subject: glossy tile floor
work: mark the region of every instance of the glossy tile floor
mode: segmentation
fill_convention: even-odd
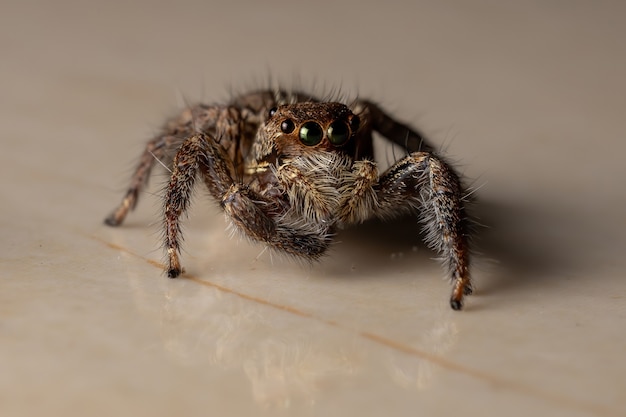
[[[320,416],[622,416],[626,415],[625,203],[626,61],[626,7],[620,2],[420,2],[416,4],[319,1],[307,6],[289,2],[242,2],[226,7],[204,2],[103,2],[88,6],[82,2],[3,2],[0,20],[2,52],[0,118],[2,198],[0,209],[0,416],[205,416],[273,415]],[[248,86],[262,86],[270,73],[276,80],[377,99],[398,117],[422,129],[460,168],[478,190],[475,214],[489,228],[478,228],[474,274],[478,290],[461,313],[448,309],[449,287],[431,253],[420,241],[414,218],[390,224],[370,223],[341,233],[329,256],[311,268],[273,257],[260,246],[230,238],[219,210],[199,192],[186,225],[185,278],[169,281],[160,271],[159,191],[166,177],[160,173],[125,226],[115,229],[102,225],[103,217],[119,202],[141,147],[164,119],[196,100],[216,101]],[[382,145],[381,160],[392,161],[395,151]]]

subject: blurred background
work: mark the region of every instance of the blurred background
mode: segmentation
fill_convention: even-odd
[[[397,415],[626,416],[626,350],[624,178],[626,4],[618,1],[273,1],[48,1],[3,1],[0,5],[0,141],[1,198],[0,219],[0,414],[8,416],[46,415],[291,415],[360,416]],[[448,309],[449,287],[432,252],[423,246],[414,218],[387,224],[373,222],[341,233],[329,256],[314,266],[300,265],[271,255],[260,246],[229,237],[222,214],[200,191],[186,223],[185,278],[168,281],[160,271],[159,193],[166,174],[156,173],[138,208],[121,228],[109,229],[101,222],[121,198],[144,143],[170,117],[192,102],[222,102],[234,94],[271,83],[318,92],[338,91],[375,100],[396,117],[420,129],[456,165],[476,191],[473,212],[479,223],[473,271],[477,289],[461,314]],[[394,151],[383,145],[380,159],[385,165],[393,161]]]

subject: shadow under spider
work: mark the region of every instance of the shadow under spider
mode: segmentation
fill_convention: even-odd
[[[591,216],[568,207],[561,207],[553,205],[511,202],[478,199],[470,208],[471,215],[479,224],[473,227],[472,239],[473,257],[473,272],[479,282],[478,291],[482,294],[501,293],[521,287],[531,286],[544,287],[551,281],[567,279],[598,266],[590,254],[591,249],[601,249],[596,243],[604,242],[602,234],[590,220]],[[342,242],[341,249],[331,250],[331,258],[346,257],[348,262],[367,256],[367,270],[380,274],[397,268],[414,268],[422,262],[430,262],[438,255],[424,245],[420,231],[421,226],[416,217],[409,216],[386,222],[375,220],[339,232],[335,240]]]
[[[607,249],[607,243],[617,239],[617,231],[610,227],[610,222],[598,222],[598,213],[590,213],[582,207],[549,201],[509,202],[485,200],[477,202],[475,216],[488,227],[478,230],[476,241],[477,251],[483,253],[476,258],[492,259],[498,262],[493,275],[481,288],[484,293],[495,292],[499,293],[524,286],[546,287],[552,281],[584,279],[588,272],[596,276],[599,268],[611,254]]]

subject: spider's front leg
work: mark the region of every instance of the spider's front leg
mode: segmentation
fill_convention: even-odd
[[[276,197],[272,198],[264,196],[247,185],[233,179],[234,171],[233,163],[222,146],[207,134],[196,134],[182,144],[174,160],[171,177],[165,196],[165,246],[167,257],[167,275],[174,279],[183,271],[179,259],[181,237],[180,217],[187,209],[196,178],[200,175],[214,198],[218,201],[233,225],[245,235],[287,253],[308,259],[315,259],[325,252],[332,240],[328,228],[309,228],[294,221],[284,214],[289,210],[289,203]]]
[[[463,190],[458,177],[448,165],[430,152],[414,152],[396,163],[383,174],[376,188],[378,197],[380,217],[392,217],[400,211],[419,211],[424,226],[425,238],[428,245],[439,252],[450,274],[454,286],[450,300],[451,307],[456,311],[463,308],[463,297],[472,293],[472,288],[469,269],[468,222],[463,202]]]
[[[319,258],[327,249],[331,241],[331,235],[328,228],[320,228],[312,229],[289,220],[285,215],[285,207],[278,201],[264,197],[243,184],[233,184],[222,198],[222,207],[236,228],[252,239],[265,243],[269,246],[291,255],[311,260]]]
[[[205,181],[213,195],[221,196],[224,192],[233,182],[231,175],[232,164],[223,150],[208,134],[199,133],[184,141],[180,147],[173,161],[171,177],[166,190],[164,201],[164,219],[165,245],[167,260],[166,268],[168,277],[175,278],[183,271],[179,259],[181,235],[180,217],[187,210],[199,170],[204,174]]]
[[[384,218],[394,217],[403,212],[420,212],[426,235],[426,242],[434,249],[439,251],[450,274],[454,285],[450,302],[452,309],[459,310],[463,307],[463,297],[472,293],[472,288],[469,271],[468,220],[463,203],[464,193],[459,177],[451,166],[439,157],[433,154],[433,148],[419,132],[393,118],[374,102],[360,100],[353,103],[353,110],[364,122],[365,131],[376,131],[391,141],[403,147],[409,155],[397,162],[385,172],[377,183],[371,183],[377,194],[377,205],[373,205],[375,215]]]

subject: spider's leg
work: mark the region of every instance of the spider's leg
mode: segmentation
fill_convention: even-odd
[[[164,218],[165,246],[167,258],[167,275],[171,278],[177,277],[182,271],[179,258],[181,236],[180,217],[188,208],[194,185],[200,165],[207,166],[207,149],[220,149],[217,145],[212,148],[209,144],[212,139],[203,134],[197,134],[184,141],[177,152],[172,165],[172,174],[165,193],[164,203]],[[232,183],[230,176],[226,175],[227,179]]]
[[[200,175],[212,196],[218,201],[235,227],[248,237],[290,254],[308,259],[317,259],[328,247],[331,240],[329,228],[309,228],[304,225],[296,224],[284,215],[288,208],[283,200],[263,196],[246,185],[233,179],[234,171],[233,160],[221,144],[207,134],[197,134],[186,140],[181,146],[174,160],[171,177],[165,196],[165,246],[167,258],[167,275],[174,279],[183,271],[179,259],[181,237],[180,218],[187,208],[190,200],[196,178]],[[236,138],[236,133],[231,138]]]
[[[153,168],[157,162],[162,165],[169,168],[176,151],[185,139],[192,135],[196,128],[205,129],[214,127],[217,116],[218,108],[214,106],[207,106],[199,104],[186,109],[176,117],[167,122],[160,133],[148,142],[141,156],[126,193],[120,204],[105,220],[106,225],[117,226],[121,224],[130,211],[136,207],[140,195],[147,183]]]
[[[162,162],[172,154],[181,141],[181,138],[168,134],[163,134],[154,138],[148,142],[141,156],[138,164],[131,179],[130,184],[120,204],[106,218],[104,222],[110,226],[118,226],[123,222],[128,213],[136,207],[141,192],[148,182],[152,169],[157,161]]]
[[[309,260],[317,259],[326,251],[332,240],[333,217],[339,201],[339,194],[336,182],[337,172],[343,168],[349,161],[339,154],[322,152],[308,158],[295,158],[287,163],[273,167],[271,175],[276,182],[271,188],[271,195],[262,195],[249,186],[241,184],[233,184],[222,198],[222,206],[235,227],[249,237],[262,242],[285,253]]]
[[[414,129],[394,119],[390,116],[378,105],[370,101],[362,100],[358,100],[351,106],[355,114],[359,115],[365,127],[376,131],[391,141],[405,149],[407,153],[416,152],[433,152],[433,148],[423,136],[423,135]]]
[[[462,309],[464,295],[471,294],[472,290],[469,268],[468,221],[463,202],[463,190],[458,177],[446,163],[431,153],[427,152],[415,152],[397,162],[384,173],[376,187],[378,198],[378,216],[382,218],[394,217],[400,212],[419,212],[424,226],[425,238],[428,245],[439,252],[452,280],[454,286],[450,300],[451,307],[456,310]]]
[[[327,249],[331,241],[331,235],[328,227],[321,227],[311,228],[301,224],[297,224],[291,221],[284,214],[286,209],[278,202],[261,196],[253,190],[242,184],[233,184],[222,198],[222,206],[234,226],[248,237],[266,244],[285,253],[306,259],[313,260],[319,258]]]

